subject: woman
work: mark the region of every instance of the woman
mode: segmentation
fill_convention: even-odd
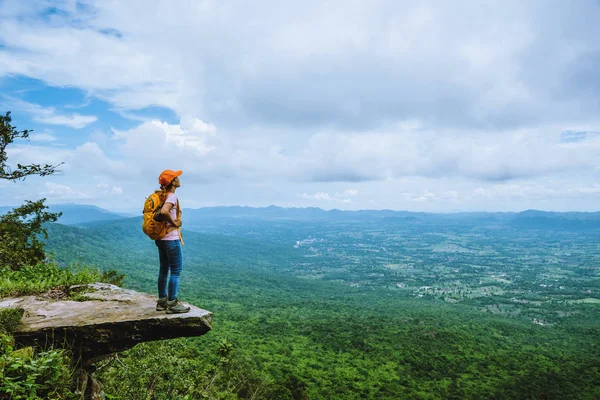
[[[167,234],[161,238],[155,241],[159,253],[160,265],[158,280],[158,287],[159,297],[156,308],[157,311],[165,311],[168,313],[185,313],[190,311],[190,307],[180,302],[177,298],[178,294],[179,280],[183,265],[182,260],[180,228],[182,224],[180,217],[181,213],[178,200],[175,194],[176,189],[180,187],[180,182],[179,177],[183,171],[164,170],[160,175],[158,180],[162,190],[166,192],[166,198],[160,212],[166,222]]]

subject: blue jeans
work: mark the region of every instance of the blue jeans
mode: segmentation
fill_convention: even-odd
[[[160,264],[158,279],[158,286],[159,298],[168,297],[169,301],[176,300],[178,293],[179,281],[181,272],[183,267],[181,245],[179,240],[155,240],[156,245],[158,248]],[[167,291],[167,281],[168,283],[168,294]]]

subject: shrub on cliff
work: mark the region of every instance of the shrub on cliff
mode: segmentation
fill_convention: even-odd
[[[51,350],[36,352],[32,347],[16,348],[13,337],[0,333],[0,398],[19,399],[65,399],[74,398],[75,394],[71,389],[72,385],[71,381],[72,370],[69,359],[64,350]]]

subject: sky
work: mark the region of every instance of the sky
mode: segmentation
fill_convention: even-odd
[[[325,1],[225,0],[153,1],[73,0],[51,1],[0,0],[0,112],[11,111],[15,127],[33,130],[30,141],[17,141],[8,148],[9,164],[43,163],[60,164],[60,173],[49,177],[31,177],[16,183],[0,181],[0,205],[15,205],[45,197],[48,204],[69,203],[90,204],[117,211],[140,212],[145,198],[158,187],[157,177],[163,169],[183,170],[178,195],[184,208],[237,205],[249,206],[318,207],[325,209],[386,209],[435,212],[548,210],[559,211],[599,211],[600,193],[600,2],[595,0],[461,1],[339,0]]]

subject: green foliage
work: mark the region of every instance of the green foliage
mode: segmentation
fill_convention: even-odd
[[[224,339],[203,344],[203,349],[199,351],[198,342],[192,339],[180,339],[167,341],[144,343],[115,357],[99,367],[106,392],[112,395],[108,398],[123,399],[225,399],[253,398],[260,399],[307,399],[306,385],[294,376],[288,376],[283,382],[276,382],[269,375],[259,370],[242,354],[238,354],[233,344]]]
[[[214,312],[212,332],[199,338],[142,344],[122,354],[96,375],[114,399],[161,398],[348,399],[506,399],[563,398],[588,400],[600,398],[600,350],[596,344],[600,333],[598,305],[585,303],[568,305],[578,312],[551,326],[541,326],[518,314],[514,317],[480,312],[481,302],[451,304],[431,296],[419,298],[409,292],[369,283],[385,279],[376,273],[376,259],[389,262],[381,252],[365,253],[347,234],[349,226],[319,227],[320,233],[330,235],[363,258],[356,265],[323,249],[323,257],[299,255],[288,237],[307,237],[314,226],[298,235],[294,226],[280,224],[291,233],[285,237],[273,224],[251,231],[252,235],[274,235],[284,244],[186,232],[181,292],[183,300]],[[125,286],[155,294],[158,263],[155,245],[140,234],[138,219],[90,225],[85,230],[52,224],[48,248],[54,251],[57,261],[65,263],[79,259],[107,268],[117,267],[127,274]],[[417,256],[425,261],[409,270],[392,270],[395,280],[404,275],[421,279],[436,279],[449,259],[442,253],[429,251],[427,241],[440,238],[417,232],[403,235],[401,251],[408,253],[410,243],[415,243]],[[493,266],[530,273],[525,262],[506,256]],[[469,270],[459,276],[479,282],[477,264],[492,265],[481,261],[455,267]],[[325,276],[336,269],[337,281],[316,278],[308,274],[312,271]],[[520,255],[534,250],[514,245]],[[355,288],[341,282],[349,280],[363,284]],[[507,298],[488,296],[493,305]],[[515,280],[520,286],[510,289],[528,288],[526,281]],[[369,244],[375,246],[382,239],[372,236]],[[338,271],[347,264],[353,265],[353,271]],[[585,281],[585,286],[595,291],[594,281]],[[312,248],[331,245],[315,241]],[[473,238],[469,243],[481,240],[486,246],[491,241]],[[554,246],[543,239],[538,246]],[[543,263],[534,269],[545,274]],[[494,243],[501,250],[511,247]],[[359,244],[368,241],[361,235]],[[570,263],[577,266],[574,255]],[[536,312],[544,311],[538,304]]]
[[[82,285],[97,282],[103,282],[115,284],[120,284],[124,276],[113,270],[106,272],[100,269],[78,264],[66,268],[60,267],[55,263],[51,262],[39,263],[32,266],[26,266],[17,271],[13,271],[5,268],[0,275],[0,297],[17,296],[36,294],[44,293],[52,289],[63,292],[69,296],[69,287],[73,285]]]
[[[17,168],[13,170],[8,166],[7,162],[8,158],[6,148],[9,145],[16,139],[29,139],[30,130],[17,131],[17,128],[11,125],[12,119],[9,111],[4,116],[0,114],[0,179],[4,179],[14,181],[24,179],[28,176],[33,175],[45,176],[57,172],[57,166],[35,164],[25,165],[17,164]]]
[[[187,349],[187,340],[178,340],[147,343],[141,344],[109,361],[109,365],[99,367],[102,371],[102,380],[108,389],[106,393],[112,393],[122,399],[161,399],[166,398],[173,399],[228,398],[232,399],[237,398],[232,391],[223,393],[214,386],[214,380],[223,373],[221,368],[213,366],[208,360],[202,359]]]
[[[45,198],[34,202],[28,201],[23,205],[12,210],[4,215],[0,216],[0,267],[9,267],[13,270],[17,270],[26,265],[32,265],[43,261],[46,257],[43,242],[39,240],[38,235],[43,234],[47,239],[47,231],[42,224],[49,222],[55,222],[61,214],[59,213],[50,213],[44,210],[48,208],[44,204]]]
[[[37,352],[31,347],[15,349],[14,340],[10,335],[0,334],[0,398],[8,398],[16,400],[43,399],[71,399],[76,397],[71,389],[71,380],[72,370],[70,366],[70,360],[62,350],[52,350]]]
[[[99,281],[100,282],[112,284],[121,287],[124,279],[125,278],[125,274],[120,274],[119,271],[112,269],[114,270],[102,271],[102,275]]]
[[[0,311],[0,334],[5,333],[12,333],[17,326],[23,315],[24,311],[23,309],[15,308],[2,308]]]
[[[55,222],[61,214],[47,212],[44,204],[45,198],[34,202],[30,201],[0,217],[0,268],[7,266],[16,271],[25,265],[33,265],[45,259],[45,254],[42,242],[38,239],[38,235],[43,234],[47,239],[47,231],[43,228],[43,224],[49,222]],[[0,115],[0,179],[15,181],[23,179],[31,175],[47,176],[56,172],[56,166],[35,164],[25,165],[17,164],[17,168],[13,170],[8,164],[8,157],[6,148],[17,139],[28,139],[30,131],[26,130],[20,131],[15,127],[11,125],[12,119],[8,111],[4,116]]]

